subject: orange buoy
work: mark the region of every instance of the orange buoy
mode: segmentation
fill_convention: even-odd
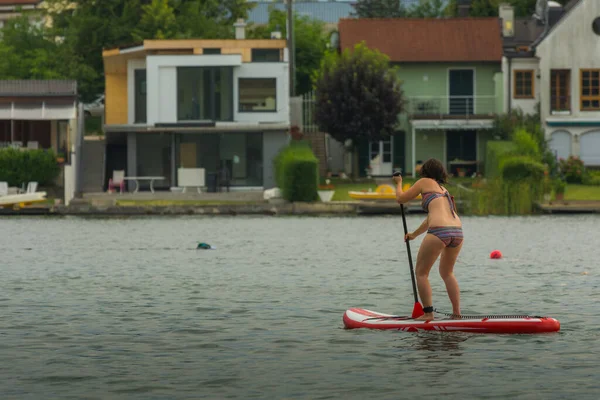
[[[499,250],[495,250],[490,253],[490,258],[493,259],[500,259],[502,258],[502,254]]]

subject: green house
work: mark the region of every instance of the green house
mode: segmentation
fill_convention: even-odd
[[[405,99],[405,109],[399,117],[396,133],[388,139],[361,145],[359,152],[359,169],[362,175],[389,176],[396,170],[400,170],[406,175],[415,175],[415,165],[429,158],[436,158],[442,161],[453,175],[469,176],[475,173],[483,173],[486,143],[490,139],[494,116],[502,111],[503,104],[502,67],[502,32],[498,18],[412,19],[342,19],[339,25],[341,50],[353,47],[363,40],[366,45],[387,54],[394,65],[398,66]]]

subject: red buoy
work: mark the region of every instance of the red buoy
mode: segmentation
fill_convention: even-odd
[[[490,258],[493,259],[500,259],[502,258],[502,254],[499,250],[495,250],[490,253]]]

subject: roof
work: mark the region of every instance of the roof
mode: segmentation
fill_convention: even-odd
[[[549,36],[560,24],[563,20],[567,18],[575,7],[583,3],[583,0],[570,0],[563,8],[563,12],[559,20],[555,22],[553,26],[551,26],[544,36],[539,38],[533,45],[533,47],[539,46],[543,40]]]
[[[503,54],[502,32],[499,18],[471,18],[427,19],[391,18],[389,19],[341,19],[339,26],[341,49],[351,48],[356,44],[364,40],[369,47],[377,49],[389,56],[392,62],[500,62]]]
[[[143,42],[124,44],[114,48],[103,49],[103,56],[113,56],[132,52],[143,53],[148,51],[163,50],[173,51],[182,50],[187,50],[191,51],[195,48],[207,48],[212,47],[241,49],[240,48],[271,48],[284,49],[287,45],[286,39],[158,39],[156,40],[144,40]]]
[[[26,5],[36,5],[42,1],[43,0],[0,0],[0,6],[7,6]]]
[[[9,96],[77,96],[77,82],[74,80],[0,80],[0,96],[6,97]]]
[[[300,16],[305,16],[322,21],[326,23],[337,23],[342,18],[350,17],[354,11],[353,2],[293,2],[294,11]],[[269,20],[269,12],[271,7],[281,11],[286,11],[286,3],[257,3],[255,7],[248,12],[248,22],[252,22],[256,24],[267,24]]]

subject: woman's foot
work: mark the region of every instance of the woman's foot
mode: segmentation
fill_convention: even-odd
[[[424,321],[422,320],[429,321],[434,320],[434,316],[433,313],[425,313],[425,314],[417,318],[415,318],[415,320],[419,320]]]

